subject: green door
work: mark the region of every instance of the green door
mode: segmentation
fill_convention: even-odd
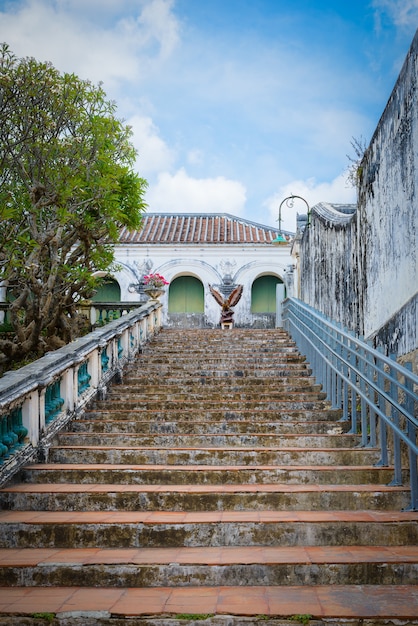
[[[204,290],[202,282],[193,276],[182,276],[175,279],[170,283],[169,290],[169,303],[168,307],[169,313],[204,313]]]
[[[92,298],[92,302],[100,302],[104,303],[111,302],[121,302],[121,297],[120,286],[114,279],[108,278],[104,278],[100,286]]]
[[[276,284],[284,282],[275,276],[266,276],[262,276],[255,280],[252,286],[251,309],[251,313],[276,313]]]

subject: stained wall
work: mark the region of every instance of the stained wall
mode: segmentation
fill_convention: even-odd
[[[360,335],[373,340],[376,345],[383,345],[387,352],[396,352],[398,356],[413,352],[418,346],[417,314],[418,278],[417,246],[418,240],[418,100],[417,84],[418,74],[418,32],[413,41],[398,79],[358,171],[359,184],[357,210],[350,216],[341,211],[341,206],[322,203],[313,208],[310,225],[305,231],[299,245],[301,283],[300,294],[302,299]]]

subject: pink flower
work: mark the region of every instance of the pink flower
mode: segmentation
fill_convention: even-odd
[[[144,283],[146,287],[159,288],[169,284],[169,280],[168,282],[161,274],[155,273],[150,273],[149,275],[145,275],[143,278]]]

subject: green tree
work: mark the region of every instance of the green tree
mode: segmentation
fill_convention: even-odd
[[[131,142],[131,129],[115,117],[116,103],[107,100],[101,85],[97,86],[72,74],[62,74],[49,63],[39,62],[32,58],[17,59],[5,43],[0,49],[0,285],[6,286],[10,302],[11,321],[16,335],[14,340],[0,340],[0,369],[4,371],[14,362],[33,356],[39,356],[72,340],[79,332],[80,319],[77,313],[77,301],[90,297],[96,285],[93,272],[110,270],[114,260],[113,245],[117,240],[121,227],[138,228],[145,208],[144,197],[146,182],[133,171],[136,154]]]

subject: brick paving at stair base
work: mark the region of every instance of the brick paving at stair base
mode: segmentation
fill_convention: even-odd
[[[418,547],[404,546],[341,546],[283,547],[279,546],[223,547],[209,547],[174,548],[151,548],[101,549],[97,548],[75,549],[36,548],[26,549],[0,549],[0,562],[3,567],[10,567],[64,564],[110,564],[110,563],[139,565],[144,564],[202,564],[217,565],[240,564],[277,564],[300,563],[306,564],[325,563],[413,563],[418,564]]]
[[[106,611],[116,616],[127,616],[169,613],[210,613],[214,614],[290,616],[298,614],[308,614],[313,617],[344,618],[366,618],[371,617],[409,619],[418,619],[418,586],[333,585],[310,587],[199,587],[130,589],[100,588],[0,588],[0,613],[29,615],[36,612],[46,612],[57,613],[81,611]]]

